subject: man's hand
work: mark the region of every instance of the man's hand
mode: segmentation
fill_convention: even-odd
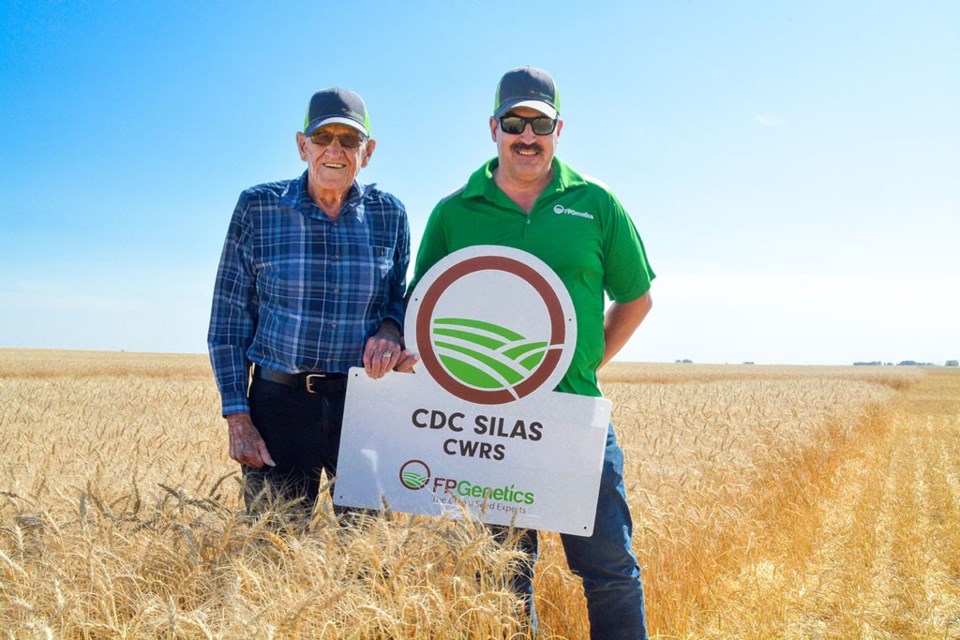
[[[405,348],[401,353],[396,364],[394,365],[393,370],[397,372],[407,373],[412,372],[414,367],[419,361],[419,355]]]
[[[249,414],[242,413],[226,415],[229,433],[229,456],[238,463],[252,467],[277,466],[268,451],[266,445],[252,421]]]
[[[417,356],[411,351],[402,348],[402,340],[399,329],[393,321],[387,320],[381,326],[377,334],[368,339],[364,349],[363,358],[364,367],[368,376],[374,379],[379,379],[392,370],[407,372],[411,370],[418,360]]]

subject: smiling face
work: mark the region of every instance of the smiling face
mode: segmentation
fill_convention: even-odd
[[[558,121],[554,131],[546,135],[538,135],[533,132],[531,125],[527,124],[521,134],[508,134],[502,130],[498,119],[491,117],[490,124],[492,139],[497,144],[499,161],[498,170],[501,177],[514,184],[525,184],[530,185],[548,182],[550,178],[551,164],[563,124],[562,120]],[[534,109],[526,107],[520,107],[510,110],[507,115],[517,115],[523,117],[534,117],[544,115]]]
[[[360,170],[367,165],[376,145],[375,139],[367,139],[354,149],[343,147],[338,136],[358,136],[357,129],[341,124],[330,124],[313,133],[330,133],[334,139],[328,144],[322,145],[302,133],[297,133],[297,141],[300,157],[308,164],[308,190],[311,196],[319,205],[321,201],[327,202],[337,199],[343,200]]]

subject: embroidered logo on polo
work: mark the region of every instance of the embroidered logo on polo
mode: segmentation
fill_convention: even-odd
[[[505,404],[541,391],[551,391],[564,375],[572,358],[576,340],[576,324],[572,301],[563,283],[545,263],[527,252],[501,246],[477,246],[454,252],[439,262],[425,274],[411,297],[405,320],[407,338],[411,348],[419,353],[423,366],[432,379],[448,392],[461,399],[478,404]],[[495,296],[497,304],[488,303]]]
[[[554,213],[558,215],[568,215],[593,220],[594,218],[593,214],[588,212],[580,212],[568,207],[566,207],[561,204],[556,204],[553,208]]]

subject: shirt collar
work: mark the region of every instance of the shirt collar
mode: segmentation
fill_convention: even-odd
[[[463,198],[484,198],[492,201],[500,191],[495,182],[493,173],[499,163],[499,159],[494,157],[471,175],[464,189]],[[553,176],[550,182],[544,190],[544,193],[558,193],[587,184],[586,180],[568,165],[555,156],[552,160]]]
[[[316,205],[310,197],[307,187],[308,173],[306,171],[297,179],[291,180],[281,195],[281,205],[300,210],[304,215],[316,218],[329,219]],[[341,209],[341,213],[345,215],[354,214],[361,223],[364,218],[364,208],[362,204],[365,199],[372,191],[376,185],[372,184],[366,185],[354,179],[346,200]]]

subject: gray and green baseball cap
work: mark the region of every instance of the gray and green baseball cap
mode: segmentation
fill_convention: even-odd
[[[559,95],[556,85],[551,75],[544,70],[530,66],[524,66],[509,71],[503,75],[497,87],[494,106],[494,117],[498,118],[513,108],[522,107],[528,107],[536,110],[551,118],[556,118],[560,109]]]
[[[366,136],[370,137],[370,120],[363,100],[357,93],[341,88],[332,88],[319,91],[312,96],[307,111],[304,124],[304,134],[308,136],[321,127],[330,124],[343,124],[354,128]]]

